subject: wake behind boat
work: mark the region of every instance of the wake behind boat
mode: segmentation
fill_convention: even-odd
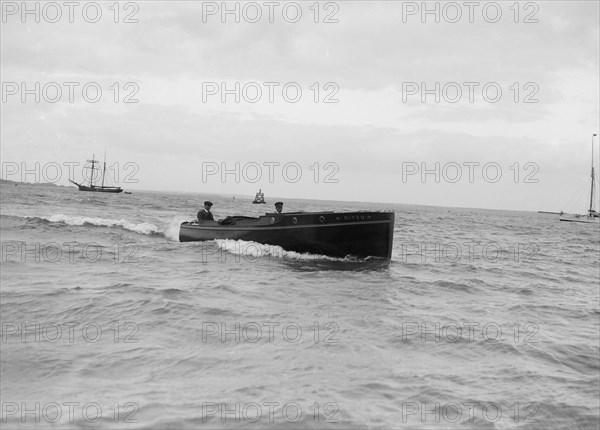
[[[180,227],[179,238],[181,242],[227,239],[251,241],[271,245],[279,246],[286,250],[304,253],[309,253],[340,257],[352,256],[363,258],[370,256],[391,259],[395,214],[391,212],[362,212],[294,212],[281,214],[277,213],[267,214],[258,218],[238,216],[226,218],[220,221],[183,222]]]

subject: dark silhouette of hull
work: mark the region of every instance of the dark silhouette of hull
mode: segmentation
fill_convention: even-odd
[[[581,223],[595,224],[599,225],[600,224],[600,220],[597,216],[579,215],[572,215],[568,217],[567,216],[563,217],[560,218],[560,221],[570,222]]]
[[[255,198],[252,203],[255,204],[266,204],[264,197],[264,194],[260,188],[258,193],[256,193]]]
[[[329,212],[298,212],[281,214],[273,213],[258,218],[240,217],[230,217],[220,221],[185,222],[181,224],[179,238],[181,242],[221,239],[243,240],[279,246],[286,250],[340,257],[352,256],[362,258],[368,257],[391,258],[393,240],[394,212],[343,212],[339,213]]]
[[[87,186],[79,184],[71,180],[69,181],[76,185],[77,185],[79,189],[79,191],[100,192],[107,193],[120,193],[124,190],[120,187],[116,187],[98,186]]]

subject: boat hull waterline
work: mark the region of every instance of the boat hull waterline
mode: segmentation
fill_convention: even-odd
[[[574,216],[572,217],[562,217],[561,216],[560,221],[569,222],[579,223],[594,224],[600,224],[600,218],[596,217],[584,216]]]
[[[88,186],[76,183],[75,181],[70,180],[73,184],[77,185],[79,189],[79,191],[98,192],[111,193],[120,193],[124,190],[120,187],[114,187],[100,186],[102,187],[91,185],[93,186]]]
[[[375,257],[391,259],[395,214],[391,212],[298,212],[299,213],[267,214],[258,218],[234,217],[223,221],[183,222],[180,227],[179,240],[182,242],[224,239],[251,241],[269,245],[281,246],[284,250],[340,257],[352,256],[360,258]]]

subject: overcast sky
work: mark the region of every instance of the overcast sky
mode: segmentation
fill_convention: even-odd
[[[112,182],[130,190],[164,190],[251,195],[261,187],[267,197],[330,199],[525,210],[586,210],[592,137],[599,129],[599,2],[591,1],[500,2],[458,3],[426,2],[429,13],[423,14],[423,2],[229,2],[229,14],[223,14],[222,2],[149,2],[121,3],[117,9],[112,2],[80,2],[71,9],[62,3],[26,3],[31,12],[23,14],[22,2],[2,2],[1,58],[2,86],[1,155],[4,179],[44,179],[43,174],[23,177],[23,167],[35,171],[35,165],[63,165],[58,184],[68,184],[69,169],[63,163],[82,163],[94,154],[102,159],[106,147]],[[46,176],[56,177],[55,170],[45,169]],[[81,167],[75,168],[76,179],[81,179]],[[222,178],[223,167],[231,171]]]

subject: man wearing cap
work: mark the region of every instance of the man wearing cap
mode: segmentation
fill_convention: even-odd
[[[282,213],[283,205],[283,203],[281,202],[277,202],[274,204],[277,213]]]
[[[213,214],[210,211],[211,207],[213,203],[209,201],[205,201],[204,204],[204,208],[199,211],[198,210],[197,216],[198,222],[200,222],[206,220],[214,220]]]

